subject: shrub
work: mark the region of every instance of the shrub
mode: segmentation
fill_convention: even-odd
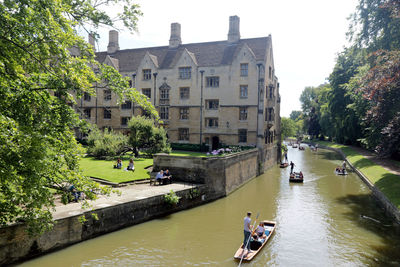
[[[171,189],[170,193],[164,195],[164,201],[169,205],[174,205],[178,204],[181,197],[178,197],[174,191],[172,190]]]
[[[194,151],[197,152],[204,152],[209,150],[209,145],[203,143],[200,147],[200,144],[196,144],[178,143],[171,143],[171,148],[174,150]]]
[[[106,129],[102,132],[97,128],[93,128],[91,132],[89,133],[87,141],[88,145],[87,153],[92,156],[98,159],[102,159],[119,156],[126,149],[128,142],[128,137],[122,134],[113,132],[114,131]]]

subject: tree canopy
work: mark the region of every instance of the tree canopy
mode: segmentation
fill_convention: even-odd
[[[95,35],[98,27],[104,25],[117,28],[120,24],[132,31],[136,30],[138,18],[141,14],[138,6],[127,0],[5,0],[0,2],[0,96],[0,202],[0,226],[22,220],[29,225],[31,232],[37,233],[51,227],[51,210],[55,203],[51,188],[55,188],[64,194],[63,188],[69,184],[73,185],[80,191],[84,192],[88,198],[96,198],[92,191],[97,185],[81,175],[78,163],[80,148],[74,137],[74,128],[79,127],[81,122],[72,107],[75,101],[74,95],[79,98],[86,92],[94,95],[95,91],[93,84],[97,82],[103,84],[112,90],[122,99],[129,99],[140,105],[154,116],[158,116],[156,111],[142,94],[128,86],[128,82],[114,69],[96,62],[92,47],[77,34],[77,27],[81,27]],[[123,11],[113,18],[107,14],[105,6],[112,6],[120,4]]]

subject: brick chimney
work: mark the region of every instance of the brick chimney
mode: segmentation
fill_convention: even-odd
[[[180,46],[182,42],[181,39],[181,25],[178,23],[172,23],[171,26],[171,34],[169,42],[169,48],[176,48]]]
[[[230,43],[237,43],[240,39],[240,19],[239,17],[235,15],[236,16],[230,16],[229,19],[229,24],[228,41]]]
[[[119,49],[118,36],[118,32],[115,30],[110,30],[109,33],[109,43],[107,47],[107,53],[112,54],[118,51]]]

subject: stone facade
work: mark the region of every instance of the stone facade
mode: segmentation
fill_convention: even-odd
[[[231,16],[229,23],[229,31],[227,40],[223,41],[187,44],[182,44],[181,35],[181,25],[177,23],[171,24],[171,35],[168,46],[120,50],[118,42],[118,32],[110,31],[108,51],[95,53],[98,61],[114,67],[124,76],[130,77],[132,86],[149,97],[149,101],[156,107],[167,131],[170,142],[177,143],[209,144],[210,148],[217,148],[220,144],[235,145],[256,145],[261,148],[277,146],[280,129],[280,105],[279,84],[275,72],[271,36],[247,39],[240,39],[239,17]],[[96,124],[101,128],[112,128],[118,131],[127,131],[127,121],[134,115],[145,115],[142,109],[133,103],[117,104],[116,96],[103,89],[97,89],[97,98],[85,96],[77,101],[77,109],[91,122]]]

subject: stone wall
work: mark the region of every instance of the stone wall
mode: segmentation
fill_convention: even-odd
[[[227,195],[251,179],[259,175],[258,170],[258,164],[259,156],[258,149],[253,149],[222,157],[188,157],[172,156],[165,154],[157,154],[154,158],[153,175],[161,169],[169,169],[173,176],[172,179],[197,184],[206,184],[207,190],[211,198],[215,198],[222,197]]]
[[[94,220],[89,212],[83,213],[57,220],[53,230],[45,233],[39,237],[33,238],[28,235],[23,224],[16,224],[8,227],[0,228],[0,266],[13,263],[66,247],[73,244],[107,233],[126,227],[140,223],[178,211],[200,205],[213,200],[205,196],[205,186],[200,186],[195,189],[197,190],[189,189],[176,192],[178,196],[182,197],[176,206],[171,206],[166,203],[161,195],[139,200],[124,203],[117,205],[94,210],[98,216],[98,220]],[[87,221],[83,224],[79,222],[78,217],[85,215]]]

